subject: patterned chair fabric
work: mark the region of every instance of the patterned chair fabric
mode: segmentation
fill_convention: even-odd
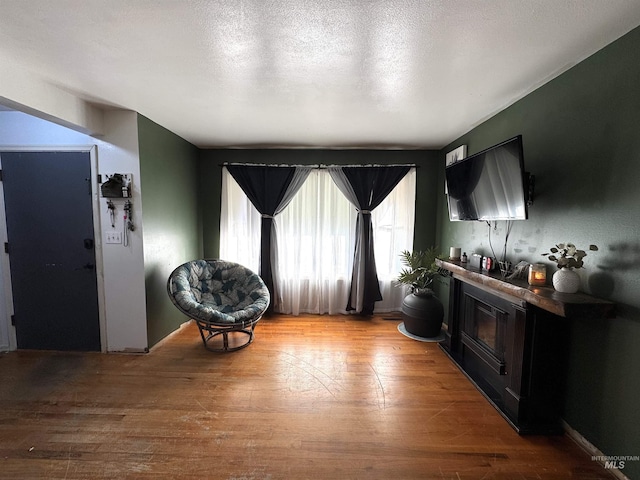
[[[269,292],[261,278],[249,269],[239,264],[222,260],[193,260],[177,267],[169,277],[167,285],[168,294],[176,307],[183,313],[197,322],[206,346],[209,339],[218,334],[224,333],[225,350],[228,350],[226,331],[241,331],[247,327],[251,327],[250,335],[249,344],[253,338],[253,327],[267,309],[270,299]],[[209,334],[206,340],[203,332],[203,327]]]

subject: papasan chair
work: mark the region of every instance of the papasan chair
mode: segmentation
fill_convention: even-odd
[[[254,340],[254,328],[268,307],[270,300],[269,292],[262,279],[249,269],[239,264],[222,260],[192,260],[179,266],[170,274],[167,284],[167,291],[172,302],[182,313],[195,321],[198,326],[205,348],[212,351],[223,352],[238,350],[247,346]],[[230,332],[244,340],[230,347],[229,337]],[[218,341],[221,334],[222,342]]]

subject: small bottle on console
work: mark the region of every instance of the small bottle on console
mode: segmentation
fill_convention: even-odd
[[[468,260],[466,252],[463,252],[463,254],[461,258],[461,263],[467,263]]]

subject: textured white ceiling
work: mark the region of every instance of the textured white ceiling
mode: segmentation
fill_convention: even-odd
[[[498,111],[640,24],[639,0],[155,0],[0,0],[0,54],[52,83],[95,103],[135,110],[198,146],[287,146],[440,148]]]

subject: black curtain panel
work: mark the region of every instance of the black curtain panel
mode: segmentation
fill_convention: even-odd
[[[330,169],[331,176],[338,187],[358,210],[356,229],[356,241],[350,294],[347,310],[354,310],[359,313],[372,315],[375,302],[382,300],[377,274],[375,261],[373,231],[371,219],[371,212],[382,202],[409,171],[411,166],[369,166],[367,167],[336,167]]]
[[[262,216],[261,225],[260,267],[258,272],[269,290],[272,300],[269,310],[273,310],[279,304],[279,296],[277,292],[276,267],[277,258],[274,253],[277,241],[274,225],[274,217],[286,207],[302,185],[310,172],[310,168],[290,166],[242,165],[230,165],[225,166],[230,173]]]

